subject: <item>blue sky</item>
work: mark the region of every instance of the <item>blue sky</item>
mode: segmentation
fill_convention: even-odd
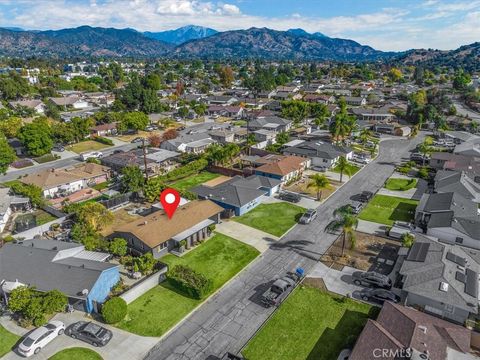
[[[331,37],[349,38],[381,50],[404,50],[412,48],[428,48],[451,49],[480,40],[480,0],[416,0],[234,0],[213,1],[209,0],[0,0],[0,26],[15,26],[27,29],[57,29],[85,25],[122,28],[130,27],[142,31],[160,31],[190,24],[208,26],[221,31],[254,27],[267,27],[280,30],[286,30],[290,28],[302,28],[311,32],[319,31]]]

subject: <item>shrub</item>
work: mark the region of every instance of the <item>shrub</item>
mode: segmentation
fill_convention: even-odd
[[[123,320],[127,313],[127,304],[123,298],[117,297],[113,297],[103,304],[101,311],[103,319],[104,319],[105,323],[110,324],[114,324],[119,322]]]
[[[409,248],[412,247],[415,240],[415,238],[413,234],[409,233],[403,233],[401,237],[402,242],[402,246]]]
[[[19,169],[31,166],[33,166],[33,162],[29,160],[25,159],[20,159],[22,160],[18,160],[12,163],[11,164],[12,167]]]
[[[104,137],[98,136],[97,138],[96,136],[94,140],[98,142],[106,145],[113,146],[114,144],[112,140]]]
[[[427,167],[423,167],[419,169],[417,174],[419,178],[426,180],[430,179],[429,178],[429,172]]]
[[[213,284],[211,280],[187,266],[181,265],[175,265],[167,274],[167,278],[171,285],[180,292],[185,294],[192,298],[197,299],[201,299],[204,297],[212,290]]]
[[[207,159],[198,159],[191,162],[184,166],[175,169],[171,171],[167,174],[162,176],[158,179],[171,181],[186,177],[190,175],[195,174],[207,167],[208,163]]]
[[[114,255],[119,256],[125,256],[127,252],[128,248],[126,239],[120,238],[114,238],[114,239],[110,241],[108,247],[108,251]]]

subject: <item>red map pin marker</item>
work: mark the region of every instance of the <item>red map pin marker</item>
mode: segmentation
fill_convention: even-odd
[[[163,207],[163,208],[169,219],[171,219],[177,208],[180,202],[180,194],[175,190],[171,188],[166,188],[160,195],[160,201]]]

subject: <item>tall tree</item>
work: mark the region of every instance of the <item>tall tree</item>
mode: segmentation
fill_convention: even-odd
[[[340,156],[335,166],[336,170],[337,168],[339,172],[340,170],[340,182],[343,182],[343,175],[345,174],[349,176],[351,175],[351,168],[350,164],[345,156]]]
[[[14,151],[8,143],[7,139],[0,132],[0,173],[5,174],[8,167],[15,159],[16,155]]]
[[[45,118],[38,118],[40,119],[35,119],[32,123],[24,125],[19,132],[18,137],[25,147],[30,155],[37,156],[41,156],[48,153],[52,150],[54,144],[53,141],[53,135],[50,126],[48,122]]]
[[[322,191],[331,187],[329,179],[323,174],[315,174],[310,177],[311,181],[308,183],[307,188],[314,188],[317,192],[317,200],[320,201],[322,196]]]
[[[122,187],[125,192],[136,192],[140,191],[143,187],[144,183],[144,178],[143,174],[141,170],[138,166],[126,166],[122,171],[122,175],[121,179]]]

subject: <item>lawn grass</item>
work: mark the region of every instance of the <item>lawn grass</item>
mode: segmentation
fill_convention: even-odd
[[[178,293],[167,281],[152,289],[128,305],[128,313],[126,319],[121,322],[117,326],[125,330],[144,336],[161,336],[182,319],[203,301],[190,298]],[[212,238],[191,251],[180,258],[170,254],[160,259],[170,267],[178,264],[186,264],[196,271],[213,280],[213,293],[255,258],[259,255],[258,251],[252,247],[222,234],[217,233]]]
[[[72,347],[74,348],[69,348],[62,350],[48,359],[51,360],[69,360],[73,359],[78,360],[101,360],[103,359],[99,354],[94,351],[87,348],[77,347]]]
[[[193,175],[169,184],[170,187],[174,188],[179,191],[189,190],[190,189],[205,182],[209,181],[216,178],[220,176],[220,174],[217,174],[206,171],[203,171],[198,174]]]
[[[302,286],[297,288],[253,339],[249,342],[242,353],[247,360],[335,360],[342,349],[353,346],[368,318],[376,315],[377,310],[368,304],[358,302],[351,299],[340,297],[309,286]]]
[[[110,147],[109,146],[96,141],[90,140],[86,140],[88,141],[83,141],[76,144],[72,145],[67,148],[70,151],[72,151],[79,154],[86,152],[96,151],[104,149],[108,147]]]
[[[362,211],[359,215],[359,219],[389,225],[393,225],[394,221],[410,222],[414,217],[416,207],[419,201],[397,197],[382,195],[375,195],[374,197]]]
[[[348,169],[351,171],[344,171],[344,175],[352,176],[358,172],[358,171],[362,168],[352,163],[348,163]],[[339,170],[338,166],[336,166],[332,168],[331,171],[336,173],[340,173],[340,168]]]
[[[42,155],[44,156],[34,158],[34,159],[37,163],[41,164],[54,161],[60,159],[60,156],[52,154],[45,154],[47,155]]]
[[[289,203],[281,202],[282,203],[261,204],[252,210],[242,216],[233,218],[233,220],[248,226],[255,228],[273,235],[279,237],[281,236],[294,225],[296,224],[299,218],[305,211],[305,209]]]
[[[0,325],[0,358],[4,355],[11,351],[13,346],[15,345],[20,338],[20,337],[8,331]]]
[[[43,210],[36,210],[33,214],[35,217],[37,226],[45,224],[57,219],[56,217]]]
[[[388,179],[385,185],[385,188],[389,190],[396,191],[406,191],[416,187],[417,183],[417,179],[391,178],[389,179]]]

